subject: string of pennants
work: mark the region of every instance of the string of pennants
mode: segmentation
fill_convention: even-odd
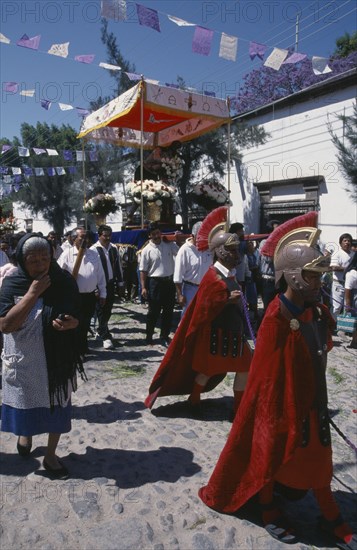
[[[78,167],[74,166],[30,167],[26,166],[18,167],[0,166],[0,176],[3,184],[8,184],[0,189],[0,195],[9,194],[13,191],[18,191],[20,187],[23,177],[28,178],[34,176],[38,177],[47,175],[51,177],[58,176],[62,176],[68,174],[75,174]],[[62,155],[64,160],[81,162],[85,161],[98,162],[98,155],[97,151],[86,151],[78,150],[74,151],[68,150],[63,150]],[[32,150],[37,155],[47,154],[49,156],[59,156],[58,150],[52,149],[34,148],[33,146]],[[30,149],[19,146],[17,148],[19,157],[30,157]],[[14,146],[5,144],[2,147],[1,155],[14,148]]]
[[[214,34],[218,32],[168,14],[163,14],[173,23],[180,27],[194,27],[194,34],[192,42],[192,52],[198,54],[206,56],[210,55]],[[272,51],[264,61],[263,65],[278,71],[283,65],[299,63],[307,58],[307,54],[296,52],[291,53],[285,49],[274,47]],[[126,0],[101,0],[101,16],[118,22],[126,20]],[[150,28],[161,33],[159,13],[155,10],[139,4],[135,4],[139,24]],[[218,33],[221,35],[220,42],[219,57],[235,62],[237,57],[238,43],[238,37],[229,35],[225,33]],[[328,64],[328,59],[314,55],[311,59],[314,75],[326,74],[332,71]],[[249,41],[249,55],[251,60],[258,58],[263,61],[269,46],[253,41]],[[41,34],[30,38],[25,34],[15,43],[19,46],[35,50],[39,49]],[[69,41],[61,44],[52,44],[50,48],[46,53],[64,58],[69,56]],[[89,64],[93,63],[95,54],[74,55],[74,61]],[[8,92],[16,94],[19,89],[19,84],[15,82],[3,82],[3,89]],[[121,67],[100,61],[99,66],[112,71],[121,71]],[[21,90],[20,95],[31,97],[35,96],[35,90]],[[125,72],[130,80],[139,80],[141,75]],[[41,106],[48,110],[52,102],[42,98]],[[0,33],[0,43],[11,44],[10,39]],[[75,108],[71,105],[59,103],[60,110],[69,110]],[[88,110],[76,107],[79,116],[87,116]]]

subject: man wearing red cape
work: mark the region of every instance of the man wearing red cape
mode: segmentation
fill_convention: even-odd
[[[327,308],[319,302],[320,278],[322,273],[329,270],[329,259],[323,256],[316,244],[320,231],[316,229],[318,213],[308,213],[278,227],[267,240],[264,253],[274,257],[276,283],[285,282],[285,289],[270,304],[259,330],[250,373],[244,395],[226,444],[207,485],[199,490],[199,496],[207,506],[221,512],[236,512],[256,494],[261,508],[263,524],[271,536],[284,543],[293,543],[297,540],[286,520],[275,496],[276,482],[302,496],[311,488],[322,512],[321,527],[334,535],[338,546],[350,550],[357,548],[357,538],[342,517],[330,487],[332,476],[332,455],[325,374],[327,353],[332,347],[331,334],[334,328],[334,322]]]
[[[239,241],[236,235],[225,232],[227,213],[227,207],[221,207],[209,214],[203,222],[197,236],[197,248],[201,250],[210,249],[215,255],[216,263],[210,267],[202,280],[198,290],[185,313],[165,356],[149,388],[149,395],[145,401],[146,406],[151,408],[157,397],[161,396],[190,394],[189,403],[194,407],[199,406],[201,393],[212,390],[225,376],[227,372],[235,372],[234,390],[235,410],[237,409],[245,386],[251,359],[251,352],[244,338],[244,319],[240,288],[235,277],[235,267],[239,258]]]

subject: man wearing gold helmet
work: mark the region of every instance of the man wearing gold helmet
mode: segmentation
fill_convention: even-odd
[[[203,502],[213,509],[223,512],[235,512],[254,498],[259,504],[264,527],[273,538],[285,543],[296,543],[297,539],[277,499],[277,492],[294,499],[302,498],[308,490],[312,490],[322,513],[320,526],[335,536],[337,546],[346,550],[357,550],[357,538],[350,527],[342,518],[330,487],[333,468],[325,370],[327,353],[332,347],[332,333],[335,323],[327,307],[319,302],[320,275],[329,269],[329,258],[322,255],[317,245],[320,230],[316,229],[318,213],[307,213],[278,227],[266,241],[263,253],[274,257],[275,277],[281,293],[270,303],[259,330],[250,374],[241,404],[226,444],[208,483],[199,493]]]
[[[214,265],[210,266],[200,284],[197,292],[184,315],[166,354],[149,388],[149,395],[144,404],[151,408],[156,398],[161,396],[189,394],[189,404],[197,411],[202,393],[212,390],[225,377],[227,372],[236,372],[233,386],[234,394],[234,410],[237,411],[245,386],[251,360],[251,351],[245,339],[244,315],[240,288],[235,277],[235,269],[239,256],[239,240],[236,234],[226,233],[226,225],[227,207],[220,207],[207,216],[199,230],[196,241],[198,250],[209,249],[214,256]]]

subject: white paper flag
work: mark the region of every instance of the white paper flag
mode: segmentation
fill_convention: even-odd
[[[237,50],[238,42],[238,37],[232,36],[222,33],[220,45],[219,56],[228,60],[232,61],[236,61]]]
[[[58,103],[59,108],[63,111],[70,110],[74,109],[75,108],[71,105],[62,103]]]
[[[47,152],[49,156],[58,156],[58,152],[54,149],[46,149]]]
[[[100,62],[99,64],[99,68],[100,67],[111,70],[116,71],[120,71],[121,69],[121,67],[109,64],[104,62]]]
[[[66,173],[64,168],[62,167],[55,167],[55,168],[57,175],[65,175]]]
[[[28,148],[24,147],[18,147],[18,153],[20,157],[28,157],[30,156],[30,152]]]
[[[11,43],[10,42],[10,41],[6,36],[1,33],[0,34],[0,42],[7,44]]]
[[[28,97],[34,97],[35,94],[35,90],[21,90],[20,93],[20,95]]]
[[[326,74],[330,72],[332,72],[332,70],[328,65],[328,59],[323,57],[313,56],[312,59],[312,65],[313,71],[315,75]]]
[[[77,150],[76,153],[76,159],[78,162],[85,161],[86,159],[86,157],[85,152],[81,151],[82,150]]]
[[[279,70],[282,64],[288,55],[289,54],[288,50],[278,48],[274,48],[272,52],[268,57],[264,63],[264,66],[269,67],[275,70]]]
[[[59,44],[53,44],[48,51],[48,53],[54,55],[59,56],[64,58],[68,57],[68,54],[69,42],[65,42],[67,43]]]
[[[167,14],[168,19],[174,23],[179,26],[196,26],[196,24],[195,23],[191,23],[189,22],[174,16],[168,15]]]
[[[21,168],[17,167],[13,167],[11,168],[13,175],[21,175],[22,171],[21,172]]]

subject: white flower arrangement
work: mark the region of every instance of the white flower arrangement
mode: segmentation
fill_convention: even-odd
[[[211,179],[204,182],[195,184],[192,189],[193,201],[203,205],[211,203],[222,204],[232,204],[229,197],[229,193],[227,189],[220,183],[216,179]]]
[[[174,183],[181,179],[183,174],[183,166],[184,162],[179,156],[172,157],[161,157],[161,163],[163,170],[165,170],[167,178],[169,182]]]
[[[100,214],[105,216],[110,213],[114,213],[118,208],[114,197],[107,193],[105,194],[101,193],[89,199],[84,205],[83,210],[85,213],[89,213]]]
[[[1,218],[0,221],[0,234],[11,232],[17,230],[17,223],[15,218],[10,217],[8,218]]]
[[[155,202],[159,207],[162,203],[162,199],[169,199],[173,200],[175,197],[177,192],[176,188],[165,183],[161,181],[148,180],[144,180],[142,188],[143,192],[142,194],[144,201],[151,202]],[[141,182],[135,181],[131,181],[127,186],[127,192],[128,196],[132,198],[135,203],[138,204],[141,202]]]

